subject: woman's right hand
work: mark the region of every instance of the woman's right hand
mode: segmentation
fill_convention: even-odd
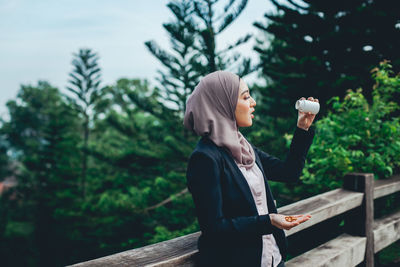
[[[291,216],[279,214],[269,214],[271,222],[272,225],[278,228],[286,230],[289,230],[294,227],[310,219],[312,215],[291,215]]]

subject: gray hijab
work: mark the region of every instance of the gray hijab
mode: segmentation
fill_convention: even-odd
[[[235,115],[235,111],[238,99],[240,79],[237,75],[224,71],[216,71],[205,76],[196,87],[187,100],[184,121],[185,128],[192,131],[201,136],[207,136],[218,146],[226,148],[231,154],[239,166],[249,169],[254,165],[255,159],[254,151],[249,143],[238,130]]]

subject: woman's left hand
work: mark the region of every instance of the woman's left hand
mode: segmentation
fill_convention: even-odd
[[[304,112],[298,111],[298,116],[297,127],[301,128],[308,131],[308,130],[315,118],[316,114],[313,114],[309,112]],[[315,102],[319,102],[319,100],[309,96],[307,100]],[[305,98],[303,97],[299,100],[305,100]]]
[[[298,226],[298,225],[307,221],[311,218],[311,215],[307,214],[308,215],[294,215],[290,216],[279,214],[269,214],[271,223],[274,226],[278,228],[286,230],[290,230],[292,228]]]

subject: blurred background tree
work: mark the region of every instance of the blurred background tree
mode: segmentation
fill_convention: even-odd
[[[208,71],[201,61],[202,54],[196,49],[196,25],[193,16],[194,11],[192,1],[175,1],[167,3],[167,6],[174,16],[174,20],[163,24],[164,29],[167,31],[171,44],[172,53],[163,49],[154,41],[147,41],[145,44],[148,49],[160,62],[167,71],[158,70],[159,77],[157,79],[161,86],[161,94],[165,102],[170,104],[178,113],[182,117],[182,111],[184,111],[186,106],[186,99],[198,82],[201,75],[203,75]]]
[[[239,39],[234,43],[221,50],[217,50],[216,45],[218,36],[235,21],[242,12],[246,6],[248,0],[231,1],[227,2],[223,8],[216,7],[218,1],[213,1],[209,0],[201,1],[176,0],[168,3],[167,6],[174,16],[174,20],[162,25],[167,32],[171,43],[171,48],[167,50],[160,48],[158,44],[154,41],[149,41],[145,43],[150,52],[162,63],[166,71],[158,70],[159,76],[158,80],[161,86],[160,94],[163,98],[163,103],[172,104],[172,108],[177,111],[179,118],[182,119],[185,108],[187,96],[191,93],[199,81],[199,78],[211,72],[222,69],[229,70],[244,76],[253,71],[249,58],[246,58],[235,52],[235,48],[245,43],[251,38],[251,33]]]
[[[324,2],[316,1],[303,1],[291,0],[284,3],[280,1],[271,0],[277,11],[264,14],[267,22],[259,22],[253,23],[261,32],[255,49],[260,57],[260,67],[262,71],[262,78],[266,81],[266,86],[256,86],[259,106],[257,112],[268,115],[257,121],[256,125],[260,127],[261,134],[274,143],[273,152],[277,154],[281,153],[279,149],[283,143],[282,134],[291,131],[296,119],[295,109],[286,107],[293,107],[296,100],[303,96],[315,96],[324,104],[333,96],[343,97],[347,89],[352,88],[362,87],[367,100],[371,101],[371,90],[373,82],[368,72],[383,59],[390,59],[395,67],[393,71],[399,71],[400,52],[397,48],[400,44],[400,31],[399,16],[394,7],[397,1],[373,1],[367,0]],[[328,110],[322,106],[319,116],[325,115]],[[265,139],[258,137],[261,144]]]
[[[22,164],[18,176],[18,192],[21,203],[16,203],[17,210],[13,210],[8,227],[12,229],[19,222],[23,222],[22,226],[29,234],[29,228],[33,230],[25,242],[19,243],[9,242],[6,251],[12,255],[14,249],[19,250],[30,241],[34,245],[36,257],[27,259],[40,266],[49,266],[54,263],[54,259],[62,260],[62,253],[55,244],[63,243],[66,237],[63,228],[67,226],[67,222],[63,220],[63,215],[68,214],[75,204],[79,191],[78,184],[80,155],[76,151],[79,140],[76,130],[79,124],[79,120],[67,104],[57,89],[46,82],[39,82],[37,86],[22,86],[16,100],[12,100],[7,103],[11,120],[3,124],[2,131],[10,145],[11,149],[17,156],[17,160]],[[13,260],[22,265],[27,264],[26,260],[22,257]]]
[[[81,188],[83,197],[86,197],[86,182],[88,158],[87,154],[90,131],[90,123],[92,123],[95,116],[96,115],[94,107],[100,94],[101,70],[98,64],[98,55],[90,49],[80,49],[78,53],[73,55],[74,57],[72,61],[73,69],[69,74],[70,78],[69,83],[70,84],[67,88],[76,98],[70,98],[74,108],[80,113],[83,118],[82,133],[83,131],[83,143],[81,184]]]

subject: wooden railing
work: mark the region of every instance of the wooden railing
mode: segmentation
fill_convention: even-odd
[[[400,239],[400,211],[374,221],[374,200],[400,191],[400,174],[389,179],[375,181],[373,174],[355,173],[344,176],[344,187],[296,202],[278,209],[279,214],[312,214],[312,219],[284,233],[289,236],[339,215],[343,215],[345,232],[333,239],[286,262],[286,267],[297,266],[329,266],[352,267],[364,262],[365,266],[370,267],[374,266],[374,254]],[[200,232],[192,234],[136,249],[73,265],[77,267],[110,266],[196,266],[198,252],[197,247],[197,242]]]

